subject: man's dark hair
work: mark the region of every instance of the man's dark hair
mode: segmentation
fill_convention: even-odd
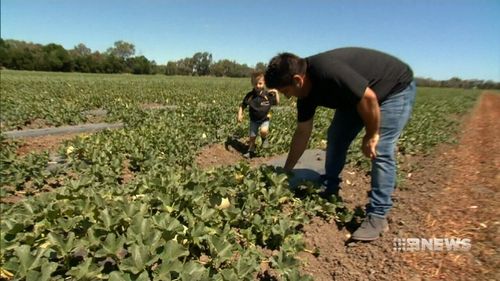
[[[280,88],[288,86],[293,84],[293,76],[297,74],[305,74],[307,66],[306,60],[299,57],[291,53],[281,53],[271,59],[266,70],[264,79],[268,88]]]

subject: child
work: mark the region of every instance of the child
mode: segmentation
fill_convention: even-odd
[[[269,144],[267,137],[269,130],[269,126],[270,110],[271,106],[279,104],[279,96],[276,90],[265,90],[264,73],[262,72],[254,72],[251,77],[251,81],[254,89],[248,93],[244,98],[243,101],[239,107],[237,118],[240,123],[243,119],[243,110],[249,105],[250,126],[249,131],[249,147],[247,153],[245,153],[243,157],[250,158],[255,156],[255,141],[258,133],[260,133],[263,148],[267,148]]]

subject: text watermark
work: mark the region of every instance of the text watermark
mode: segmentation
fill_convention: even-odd
[[[471,247],[471,239],[465,238],[431,238],[427,239],[423,238],[394,238],[393,243],[393,249],[396,251],[406,252],[425,251],[469,251]]]

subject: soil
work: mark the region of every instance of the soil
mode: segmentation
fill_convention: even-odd
[[[196,162],[197,166],[203,169],[207,169],[235,164],[241,161],[246,161],[253,167],[261,165],[269,161],[271,158],[257,157],[246,159],[243,155],[248,149],[248,139],[242,138],[240,139],[229,139],[223,144],[213,144],[202,149],[198,154],[196,158]]]
[[[307,251],[298,254],[303,263],[302,272],[310,274],[317,280],[500,280],[500,144],[498,140],[500,129],[500,94],[484,93],[473,111],[463,121],[458,144],[443,144],[435,149],[432,155],[415,157],[405,157],[404,165],[400,167],[403,176],[393,196],[394,206],[388,218],[390,230],[379,239],[369,243],[352,243],[348,238],[359,224],[359,217],[350,224],[343,226],[331,221],[315,218],[303,228]],[[247,145],[240,139],[207,147],[200,151],[195,163],[204,168],[235,164],[240,161],[247,161],[254,167],[270,161],[261,157],[248,160],[241,156]],[[471,240],[471,251],[431,251],[403,252],[394,250],[394,238],[466,238]],[[370,179],[366,172],[350,168],[343,172],[344,181],[340,194],[347,207],[352,210],[363,210],[368,200],[369,183]],[[19,156],[31,151],[55,150],[66,140],[76,135],[64,135],[33,138],[24,140],[18,151]],[[124,163],[123,182],[131,180],[128,163]]]
[[[81,136],[86,134],[78,133],[76,134],[54,135],[50,135],[38,137],[28,138],[19,140],[20,144],[18,147],[17,152],[18,155],[23,156],[31,152],[38,153],[45,151],[49,151],[49,153],[55,153],[60,146],[66,141],[70,140],[79,135]]]

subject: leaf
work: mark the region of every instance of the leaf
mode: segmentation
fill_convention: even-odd
[[[188,263],[184,264],[182,272],[180,274],[181,279],[184,280],[194,281],[201,280],[203,275],[208,271],[200,264],[193,261],[189,261]]]
[[[162,260],[162,264],[160,265],[159,269],[157,269],[153,275],[154,276],[154,280],[159,280],[164,281],[171,280],[171,272],[177,273],[176,274],[176,275],[181,273],[183,270],[183,262],[182,264],[181,261],[177,260],[169,260],[171,261]]]
[[[100,269],[94,262],[93,264],[92,258],[86,258],[83,263],[82,263],[75,267],[73,267],[66,273],[74,277],[78,280],[86,279],[90,279],[90,280],[94,279],[99,275],[101,270]]]
[[[19,270],[25,274],[30,270],[38,268],[40,266],[42,257],[46,251],[46,249],[39,248],[37,251],[37,254],[34,258],[31,254],[31,250],[30,246],[26,245],[22,245],[15,249],[16,256],[17,256],[19,260],[20,266]]]
[[[146,218],[142,215],[140,214],[136,214],[133,219],[131,224],[127,230],[127,236],[129,239],[133,239],[137,242],[143,243],[143,239],[144,239],[151,230],[151,223],[150,219]]]
[[[147,271],[144,271],[134,280],[139,281],[150,281],[150,279]]]
[[[220,271],[220,273],[224,279],[225,280],[242,280],[240,279],[239,279],[237,274],[236,273],[234,268],[227,268],[229,269],[224,269]]]
[[[225,238],[218,236],[213,236],[208,239],[208,240],[214,249],[213,251],[212,249],[212,256],[216,261],[216,267],[218,267],[223,263],[232,257],[233,253],[232,252],[233,247],[232,246]],[[215,251],[215,256],[214,254]]]
[[[55,233],[48,233],[47,238],[50,243],[56,247],[56,249],[61,256],[65,256],[69,254],[74,248],[75,234],[74,232],[70,232],[66,238],[64,238],[61,236]]]
[[[145,269],[147,265],[150,265],[156,261],[160,257],[150,255],[148,249],[143,245],[134,244],[128,248],[131,255],[131,257],[124,259],[122,263],[118,266],[123,270],[132,272],[133,274],[137,274]]]
[[[240,280],[241,279],[247,277],[254,274],[253,273],[259,268],[259,265],[256,260],[253,260],[249,257],[241,257],[236,264],[235,268],[237,272],[237,274]]]
[[[160,213],[152,217],[152,221],[155,227],[159,229],[160,231],[164,232],[164,236],[167,240],[169,236],[172,237],[178,232],[183,230],[183,225],[176,219],[165,213]]]
[[[110,273],[108,281],[132,281],[130,274],[122,272],[123,271],[114,271]]]
[[[31,202],[25,201],[22,202],[22,203],[25,208],[29,213],[29,214],[34,215],[36,214],[36,210],[35,212],[33,205],[29,203]]]
[[[39,281],[41,277],[41,273],[38,271],[33,270],[29,270],[25,275],[26,281]]]
[[[96,235],[93,226],[87,229],[87,237],[88,237],[87,241],[89,242],[89,246],[99,246],[101,245],[101,241]]]
[[[41,270],[42,275],[39,280],[40,281],[47,281],[52,280],[52,279],[51,275],[56,271],[59,265],[57,263],[53,262],[49,262],[48,260],[44,259],[42,263]]]
[[[277,257],[275,256],[271,257],[270,260],[272,264],[273,268],[276,268],[280,273],[285,274],[292,269],[297,266],[298,261],[292,256],[291,255],[287,255],[284,251],[280,251]]]
[[[204,205],[201,211],[201,214],[200,219],[203,221],[209,221],[210,219],[216,212],[217,211],[212,208],[208,208],[205,204],[205,207]]]
[[[106,230],[111,230],[111,226],[113,225],[112,219],[110,214],[108,208],[105,208],[100,214],[100,218],[104,224]]]
[[[105,241],[103,242],[102,243],[102,248],[97,251],[96,250],[95,256],[98,257],[102,257],[111,255],[112,256],[118,256],[118,254],[123,248],[126,241],[125,237],[121,235],[117,238],[115,234],[113,233],[109,233],[106,237]]]
[[[189,252],[184,246],[180,245],[177,241],[173,240],[169,240],[166,244],[165,249],[163,253],[162,258],[164,261],[170,261],[180,258],[178,257],[188,256]]]

